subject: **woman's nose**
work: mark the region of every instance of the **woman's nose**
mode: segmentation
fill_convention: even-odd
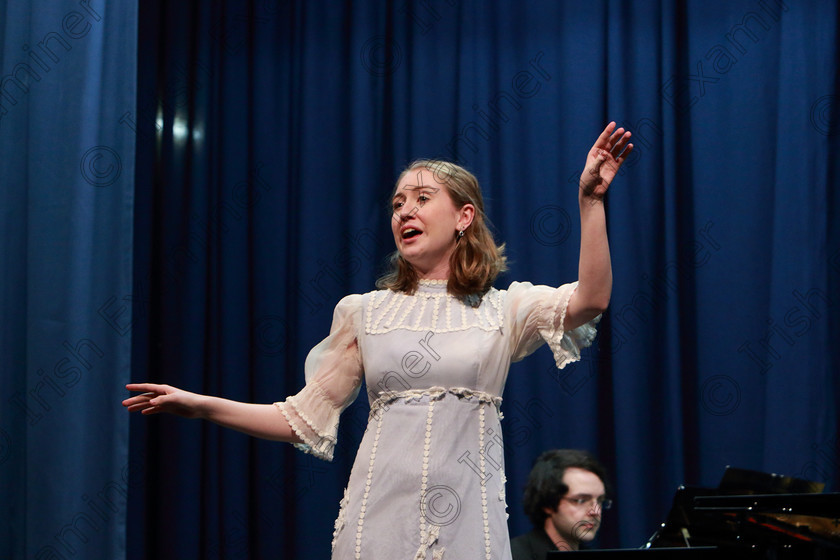
[[[405,221],[411,218],[415,214],[416,214],[418,209],[416,205],[411,205],[406,204],[401,208],[399,210],[399,217],[401,221]]]
[[[404,208],[400,208],[394,210],[392,218],[397,225],[401,224],[407,220],[409,216],[408,212]]]

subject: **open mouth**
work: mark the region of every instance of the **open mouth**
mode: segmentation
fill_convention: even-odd
[[[402,239],[410,239],[420,235],[423,232],[414,228],[405,228],[401,233]]]

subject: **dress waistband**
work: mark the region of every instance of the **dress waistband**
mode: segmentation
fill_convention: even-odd
[[[389,391],[384,393],[371,404],[371,412],[372,414],[391,403],[397,400],[404,399],[407,403],[413,400],[418,401],[423,397],[428,396],[432,400],[440,400],[447,394],[452,394],[460,398],[472,400],[475,399],[483,403],[493,404],[498,410],[502,402],[502,397],[481,391],[462,387],[445,388],[436,386],[424,389],[413,389],[401,391]]]

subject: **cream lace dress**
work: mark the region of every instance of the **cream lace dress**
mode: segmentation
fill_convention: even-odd
[[[596,320],[564,334],[562,326],[566,308],[576,283],[555,288],[515,282],[506,290],[491,289],[474,309],[447,293],[445,282],[423,281],[414,295],[384,290],[345,297],[336,307],[330,335],[311,351],[305,363],[306,386],[296,395],[277,405],[304,443],[298,447],[327,461],[332,459],[340,413],[357,397],[364,377],[372,410],[341,504],[333,538],[333,559],[396,560],[427,559],[472,560],[511,559],[507,523],[500,402],[510,362],[521,360],[547,341],[559,368],[580,358],[580,350],[594,339]]]

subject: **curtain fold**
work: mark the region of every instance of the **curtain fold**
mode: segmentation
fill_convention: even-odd
[[[125,557],[128,483],[128,421],[120,405],[129,376],[134,305],[132,257],[135,136],[121,119],[135,107],[137,4],[125,1],[118,6],[86,0],[77,2],[0,2],[0,231],[2,235],[2,323],[0,382],[4,388],[0,411],[0,557],[9,558]]]

